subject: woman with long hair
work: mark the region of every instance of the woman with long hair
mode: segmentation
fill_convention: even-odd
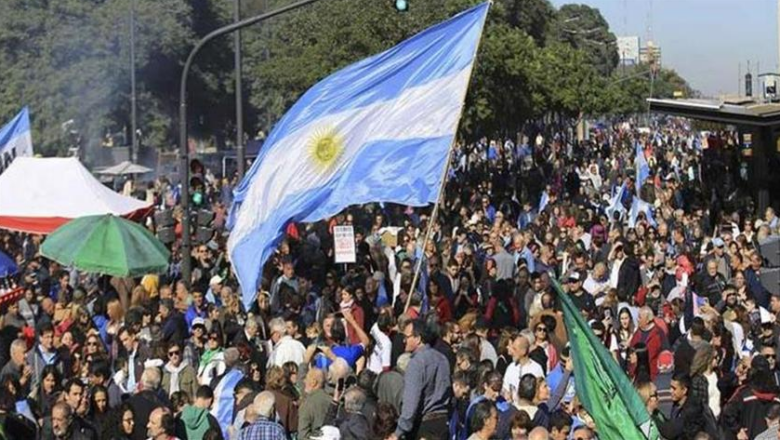
[[[717,360],[715,353],[715,349],[709,344],[703,344],[696,352],[694,356],[690,367],[691,387],[689,397],[693,399],[698,399],[704,407],[708,405],[716,419],[720,413],[720,392],[718,388],[718,376],[714,370]]]
[[[275,366],[268,370],[266,380],[266,390],[272,392],[275,397],[275,406],[281,423],[289,435],[297,432],[298,418],[298,405],[294,395],[291,393],[289,381],[282,367]]]
[[[614,330],[617,341],[618,350],[617,353],[617,358],[622,365],[626,365],[628,347],[635,331],[634,322],[631,313],[627,307],[620,308],[618,315],[618,322]]]
[[[55,365],[48,365],[43,368],[41,376],[40,388],[33,390],[30,395],[35,403],[40,418],[51,414],[51,409],[57,401],[59,397],[62,382],[62,378],[59,371]]]
[[[549,335],[555,331],[556,327],[556,320],[551,316],[544,314],[534,328],[534,342],[529,351],[529,357],[535,360],[542,367],[545,374],[551,371],[558,363],[558,354],[556,348],[550,341]]]
[[[128,402],[124,402],[119,407],[112,410],[110,419],[111,423],[104,424],[104,429],[101,433],[100,438],[110,440],[131,440],[135,422],[135,412],[133,408]]]
[[[109,418],[108,393],[106,388],[101,385],[96,385],[92,390],[89,399],[89,410],[87,419],[99,434],[105,430],[104,424],[109,423]]]

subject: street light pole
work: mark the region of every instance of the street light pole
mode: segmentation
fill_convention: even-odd
[[[236,103],[236,126],[237,170],[239,180],[243,178],[245,165],[245,149],[243,135],[243,117],[242,94],[242,66],[241,43],[241,31],[237,30],[234,35],[235,75]],[[234,22],[238,23],[240,19],[241,0],[234,0]]]
[[[181,260],[182,278],[188,287],[191,281],[191,249],[189,177],[189,158],[187,122],[187,86],[188,74],[195,57],[204,46],[212,40],[218,37],[300,8],[318,2],[322,0],[302,0],[292,4],[267,13],[245,19],[213,31],[201,39],[191,51],[185,63],[180,80],[179,144],[179,156],[180,161],[179,172],[182,186],[181,199],[184,215],[182,219],[183,232],[182,238]]]
[[[137,143],[137,112],[136,89],[136,70],[135,47],[135,4],[136,0],[130,0],[130,42],[131,98],[131,144],[129,154],[130,162],[137,163],[138,146]]]

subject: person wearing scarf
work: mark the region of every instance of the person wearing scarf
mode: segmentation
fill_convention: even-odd
[[[178,391],[183,391],[194,398],[199,385],[195,369],[187,362],[183,361],[183,357],[181,344],[177,342],[173,342],[169,346],[167,351],[168,361],[164,366],[163,371],[162,386],[169,396]]]
[[[222,344],[222,335],[218,332],[212,331],[209,335],[207,347],[200,360],[198,372],[198,380],[201,385],[210,385],[214,379],[223,375],[226,369]]]

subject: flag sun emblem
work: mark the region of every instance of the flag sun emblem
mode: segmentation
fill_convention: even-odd
[[[309,147],[311,156],[315,164],[322,168],[328,168],[334,164],[342,153],[344,145],[343,139],[338,133],[335,128],[329,128],[316,130],[309,140]]]

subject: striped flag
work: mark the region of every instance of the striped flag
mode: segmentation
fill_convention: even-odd
[[[234,390],[239,381],[245,376],[239,369],[232,369],[222,377],[214,392],[215,400],[210,413],[215,417],[222,429],[223,434],[223,438],[228,438],[228,427],[232,424],[235,400],[234,395]]]

